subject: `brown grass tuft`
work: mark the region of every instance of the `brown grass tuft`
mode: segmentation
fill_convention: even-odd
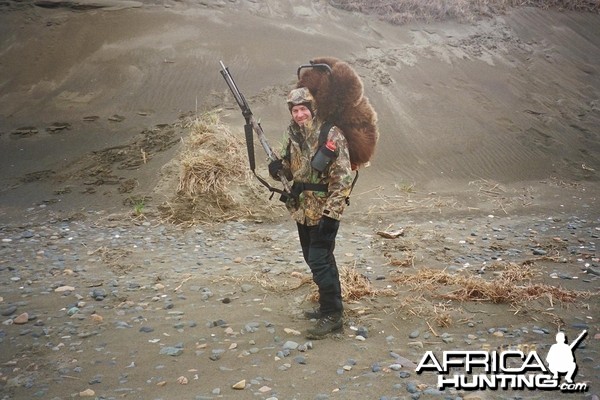
[[[231,182],[248,180],[246,161],[242,152],[243,144],[237,137],[233,136],[227,127],[221,124],[217,114],[206,114],[200,119],[195,121],[191,128],[191,134],[182,155],[181,166],[181,173],[177,190],[178,194],[185,196],[210,195],[215,196],[231,197],[226,188]]]
[[[396,295],[396,292],[390,289],[380,289],[373,287],[373,286],[368,278],[362,274],[354,267],[341,266],[339,270],[342,293],[342,299],[346,302],[359,300],[365,297],[388,296],[392,296]],[[318,301],[318,292],[315,284],[314,289],[308,297],[312,301]]]
[[[177,192],[170,201],[163,203],[160,208],[163,216],[169,222],[191,225],[201,222],[220,222],[245,218],[257,218],[256,212],[270,208],[267,197],[252,178],[245,152],[245,145],[242,140],[232,134],[228,128],[220,122],[219,115],[215,112],[204,114],[192,123],[190,135],[184,142],[184,146],[180,156],[180,174]]]
[[[393,296],[397,294],[394,290],[388,289],[380,289],[373,287],[369,279],[362,274],[353,267],[339,266],[340,280],[342,291],[342,297],[345,302],[359,300],[365,297],[386,296]],[[264,288],[270,291],[279,292],[295,290],[307,284],[311,286],[311,292],[308,296],[308,300],[318,302],[318,293],[317,286],[314,284],[311,276],[295,272],[291,276],[301,281],[292,283],[286,281],[282,282],[269,279],[255,277],[255,280]]]
[[[500,270],[497,276],[489,281],[479,276],[453,274],[443,271],[428,269],[423,269],[412,275],[404,275],[394,278],[394,282],[401,284],[407,284],[416,289],[437,293],[437,297],[454,300],[465,301],[484,301],[494,303],[508,303],[512,304],[529,301],[549,296],[553,299],[563,302],[572,302],[579,298],[585,298],[590,296],[589,292],[574,291],[551,285],[531,282],[531,278],[536,274],[531,265],[518,265],[511,262],[506,265],[496,265]],[[445,293],[440,293],[440,287],[446,287],[450,290]]]

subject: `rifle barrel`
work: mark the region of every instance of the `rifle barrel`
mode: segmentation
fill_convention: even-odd
[[[220,73],[221,73],[240,108],[244,117],[245,117],[247,125],[251,125],[268,157],[272,162],[278,159],[277,155],[268,144],[266,137],[262,128],[258,122],[255,119],[245,98],[237,86],[228,68],[224,65],[223,61],[220,61],[221,69]],[[291,186],[282,172],[279,172],[280,181],[283,185],[286,192],[290,194]]]
[[[576,347],[580,341],[584,338],[587,333],[587,330],[584,330],[575,340],[571,342],[570,347],[572,349]]]
[[[243,112],[250,112],[249,107],[245,99],[241,93],[228,69],[221,60],[220,63],[222,68],[220,72],[224,78],[238,105]]]

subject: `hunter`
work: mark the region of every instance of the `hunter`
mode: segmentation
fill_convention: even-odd
[[[269,163],[269,174],[276,180],[281,170],[287,179],[293,181],[292,196],[285,204],[296,222],[303,256],[311,271],[313,280],[318,287],[319,299],[319,308],[304,311],[305,318],[317,320],[315,326],[307,330],[306,335],[308,339],[321,339],[330,333],[340,331],[343,327],[343,308],[340,278],[334,255],[335,242],[341,218],[351,191],[353,177],[347,141],[340,129],[319,120],[313,97],[307,88],[301,87],[292,90],[288,95],[287,102],[292,118],[287,131],[282,159]]]

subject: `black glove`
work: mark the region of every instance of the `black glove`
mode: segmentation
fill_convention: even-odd
[[[334,241],[336,236],[339,228],[340,221],[326,216],[322,216],[319,222],[318,229],[319,236],[323,238],[328,241]]]
[[[273,161],[268,164],[268,170],[271,177],[276,180],[280,180],[278,174],[283,168],[283,159],[278,159]]]

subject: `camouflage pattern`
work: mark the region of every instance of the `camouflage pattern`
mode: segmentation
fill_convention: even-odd
[[[353,177],[348,150],[348,144],[342,132],[336,127],[332,127],[328,135],[328,140],[335,143],[337,156],[329,167],[324,173],[320,173],[311,167],[311,161],[318,148],[318,139],[322,123],[315,118],[310,122],[301,127],[292,121],[287,131],[288,141],[284,153],[284,171],[287,175],[292,177],[294,182],[323,183],[328,184],[328,192],[310,191],[305,191],[300,194],[297,204],[288,203],[288,209],[291,213],[293,218],[299,223],[310,226],[317,225],[322,216],[326,215],[339,221],[346,206],[346,199],[350,194]]]
[[[290,91],[288,95],[287,102],[289,109],[296,105],[309,103],[311,110],[314,110],[314,99],[312,95],[307,88],[301,87],[302,88],[297,88]]]

